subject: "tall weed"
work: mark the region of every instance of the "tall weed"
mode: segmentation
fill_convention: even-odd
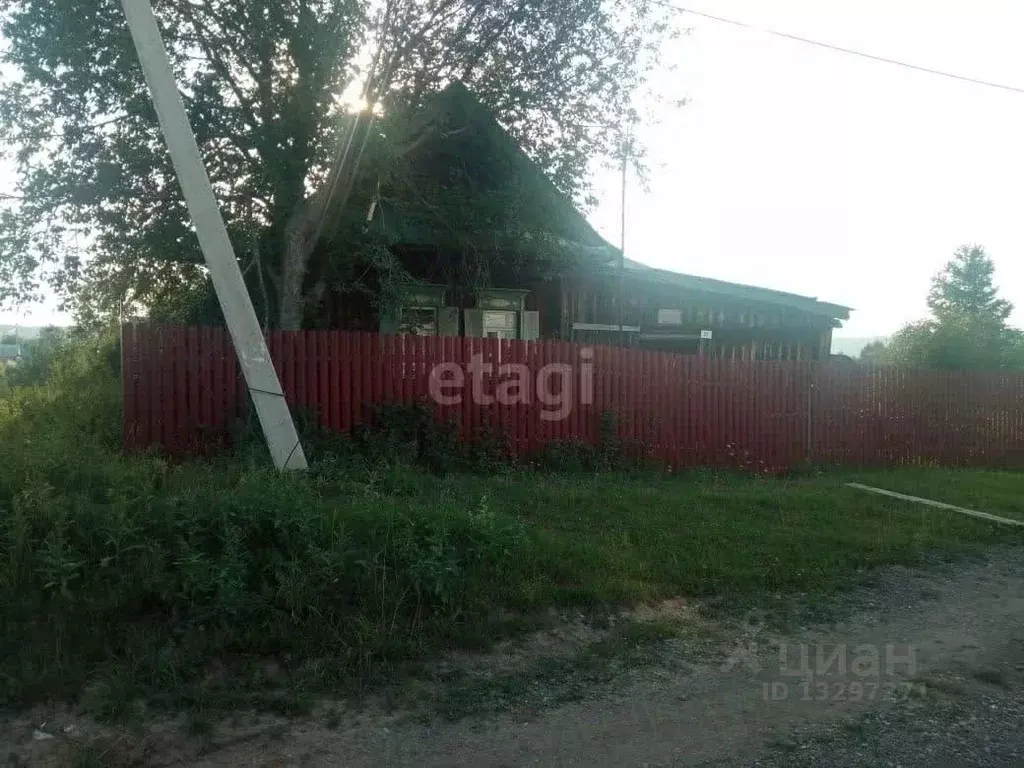
[[[8,652],[0,662],[0,700],[17,701],[79,691],[99,678],[109,703],[168,689],[193,690],[207,679],[211,664],[270,657],[280,659],[296,674],[312,674],[315,682],[337,684],[379,677],[433,647],[472,636],[493,611],[494,588],[512,562],[526,562],[531,549],[519,520],[493,511],[483,495],[471,503],[445,492],[443,481],[429,480],[436,492],[423,493],[426,475],[401,465],[358,460],[324,449],[309,474],[280,474],[259,461],[223,459],[174,465],[154,456],[126,457],[119,454],[118,378],[107,341],[64,349],[46,384],[20,390],[0,405],[0,636]],[[260,690],[266,682],[243,671],[238,676]]]

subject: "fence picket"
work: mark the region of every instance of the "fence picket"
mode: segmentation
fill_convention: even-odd
[[[164,434],[173,453],[182,453],[184,448],[181,436],[188,419],[187,412],[184,407],[187,387],[180,385],[187,380],[187,368],[190,362],[183,347],[183,334],[180,326],[166,329],[162,348],[170,351],[164,363],[164,375],[165,395],[162,407],[166,409],[164,416]]]
[[[614,413],[620,437],[672,467],[737,464],[781,470],[805,460],[852,465],[894,465],[932,461],[948,464],[1024,463],[1024,373],[934,373],[879,367],[845,366],[824,362],[685,356],[605,346],[591,348],[592,384],[585,383],[581,346],[560,341],[527,342],[479,338],[390,336],[344,331],[270,332],[267,345],[291,407],[318,410],[322,425],[345,432],[366,419],[367,407],[384,402],[412,403],[431,398],[431,371],[440,362],[457,363],[465,374],[462,390],[447,388],[445,394],[462,394],[461,405],[432,404],[438,420],[458,419],[463,439],[472,439],[485,423],[505,433],[511,453],[528,458],[551,440],[577,439],[596,445],[602,412]],[[246,390],[229,337],[222,328],[180,328],[127,324],[122,335],[123,439],[127,452],[158,446],[172,456],[210,449],[203,441],[222,440],[237,417],[245,415]],[[530,375],[529,388],[514,404],[496,396],[509,374],[506,364],[525,364]],[[540,402],[539,383],[569,404],[564,418],[541,417],[559,408],[557,399]],[[570,375],[538,381],[538,372],[547,364],[569,365]],[[591,389],[591,403],[583,403],[586,387]]]
[[[123,407],[122,441],[126,451],[130,452],[139,451],[138,437],[139,428],[142,418],[138,394],[139,346],[138,327],[133,325],[123,327],[121,337],[121,375]]]
[[[339,404],[339,427],[342,432],[349,433],[354,424],[353,407],[355,400],[353,393],[353,376],[356,370],[354,360],[357,353],[351,332],[337,331],[335,344],[340,363],[338,374],[340,381]]]
[[[316,346],[316,354],[315,361],[317,401],[320,426],[327,429],[332,428],[334,423],[333,404],[333,399],[331,395],[333,381],[332,368],[334,361],[331,346],[332,332],[319,332],[314,334]]]

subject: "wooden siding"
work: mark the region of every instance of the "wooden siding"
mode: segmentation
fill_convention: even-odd
[[[689,292],[647,282],[631,281],[628,271],[623,280],[621,324],[641,328],[640,332],[573,330],[573,323],[619,325],[618,278],[600,278],[588,275],[566,275],[542,281],[535,276],[518,282],[511,279],[500,288],[527,290],[525,308],[540,313],[540,337],[586,344],[607,344],[733,360],[806,360],[827,359],[831,346],[832,318],[768,304],[746,304],[725,295]],[[377,310],[371,297],[364,294],[330,295],[311,319],[318,328],[370,331],[378,331]],[[462,310],[476,307],[476,300],[464,287],[449,286],[444,303]],[[680,312],[680,324],[658,324],[658,309],[674,309]],[[701,330],[712,330],[711,342],[698,342]],[[689,339],[650,338],[659,334],[693,337]]]
[[[561,287],[563,338],[581,343],[603,343],[698,354],[717,359],[743,360],[760,359],[787,360],[810,360],[827,358],[831,346],[832,318],[772,305],[743,303],[727,297],[674,290],[670,285],[656,287],[631,281],[628,271],[622,280],[621,314],[617,279],[600,280],[591,278],[562,279]],[[613,331],[572,331],[573,323],[618,325],[621,319],[622,326],[640,326],[640,333]],[[660,308],[680,311],[680,323],[672,325],[657,323]],[[712,330],[712,340],[701,343],[698,339],[702,330]],[[675,338],[671,336],[691,336],[693,340]],[[653,338],[662,333],[663,339]]]

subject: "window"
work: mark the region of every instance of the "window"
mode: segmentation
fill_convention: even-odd
[[[423,336],[437,336],[437,309],[430,307],[408,307],[402,309],[401,316],[400,333]]]
[[[661,325],[682,325],[682,310],[678,309],[659,309],[657,315],[657,323]]]
[[[490,338],[517,339],[517,311],[484,311],[482,315],[483,337]]]

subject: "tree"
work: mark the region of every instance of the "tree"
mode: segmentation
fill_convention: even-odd
[[[304,305],[324,287],[326,260],[309,258],[326,221],[333,222],[356,183],[371,191],[381,179],[359,169],[402,153],[406,116],[442,85],[458,78],[473,89],[565,195],[586,201],[588,163],[617,151],[623,126],[640,120],[636,102],[669,29],[667,10],[644,0],[557,0],[153,0],[187,108],[246,277],[287,328],[301,323]],[[19,172],[18,199],[6,199],[0,218],[0,302],[30,298],[46,279],[66,295],[82,318],[133,311],[201,289],[206,275],[117,0],[0,0],[0,27],[4,41],[0,87],[0,134]],[[336,250],[370,261],[385,256],[357,237]],[[344,95],[360,95],[367,108],[357,121]]]
[[[928,305],[937,322],[946,324],[963,323],[975,328],[1003,329],[1013,308],[1011,303],[998,297],[994,281],[994,264],[980,245],[966,246],[960,247],[941,272],[934,277],[928,298]]]
[[[863,347],[859,355],[859,361],[866,363],[873,363],[884,362],[887,350],[886,341],[878,340],[869,343]]]
[[[977,245],[960,247],[941,272],[934,277],[928,297],[932,318],[908,324],[892,337],[883,354],[884,361],[896,364],[934,369],[975,369],[1018,368],[1024,359],[1020,332],[1007,327],[1007,320],[1013,308],[1009,302],[998,297],[994,281],[994,265],[983,249]]]
[[[1009,328],[1003,333],[1002,364],[1002,368],[1010,370],[1024,370],[1024,332],[1017,329]]]
[[[48,377],[55,360],[70,337],[64,329],[56,327],[43,328],[38,337],[21,343],[23,357],[16,366],[5,371],[6,383],[10,386],[26,386],[44,383]]]

